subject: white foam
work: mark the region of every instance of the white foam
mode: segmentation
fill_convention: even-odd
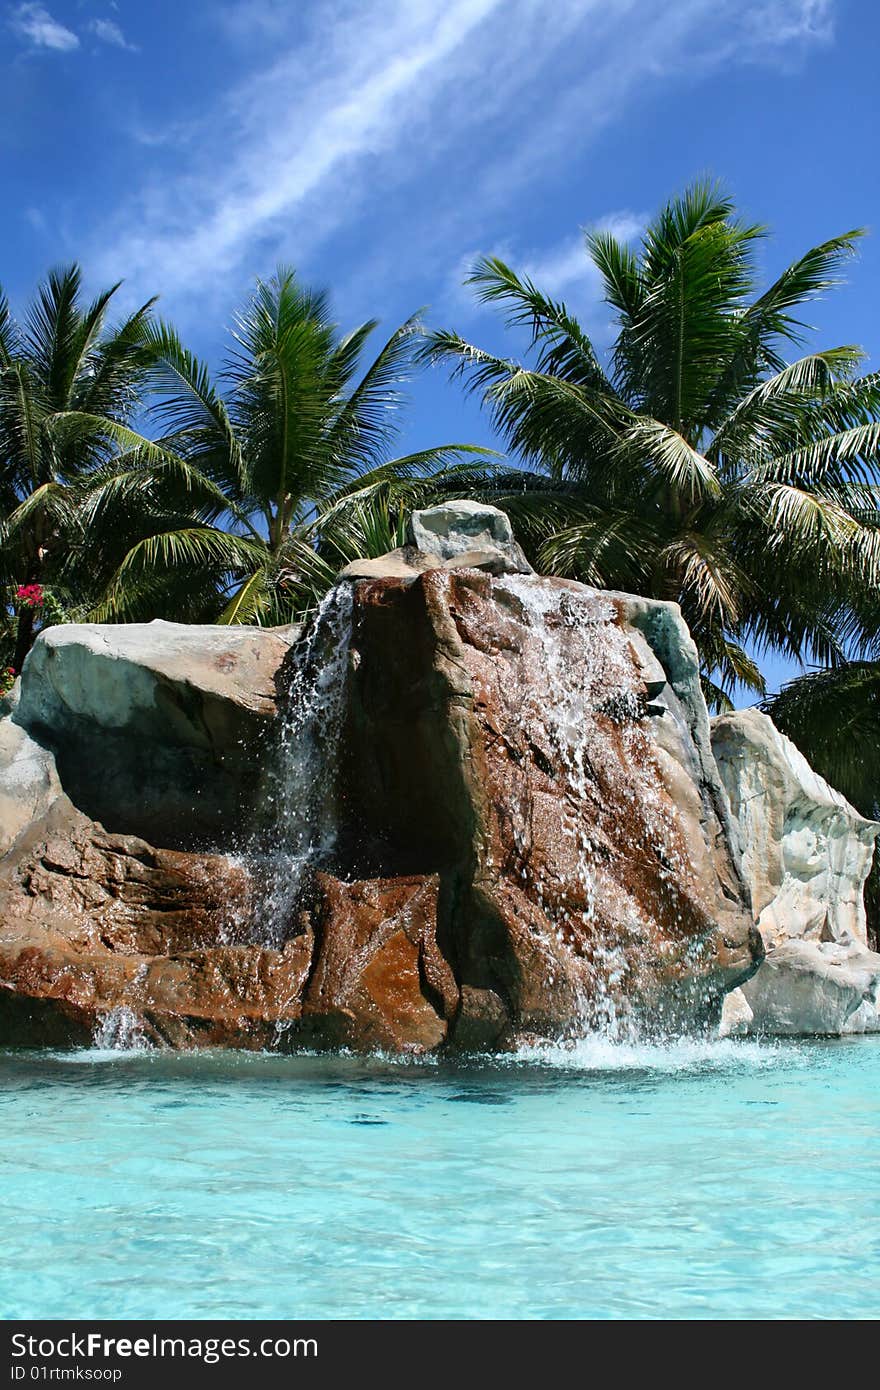
[[[680,1072],[709,1067],[744,1069],[756,1069],[788,1063],[802,1055],[791,1042],[761,1041],[685,1036],[665,1042],[621,1042],[596,1033],[576,1040],[561,1042],[539,1041],[519,1046],[515,1052],[498,1059],[512,1065],[535,1064],[573,1071],[610,1071],[647,1070],[661,1072]]]

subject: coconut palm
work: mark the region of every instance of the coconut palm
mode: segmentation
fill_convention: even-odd
[[[559,574],[679,602],[701,651],[707,694],[717,707],[726,707],[736,683],[763,692],[761,673],[745,645],[828,662],[841,659],[858,596],[873,590],[880,576],[880,518],[875,485],[880,435],[880,375],[858,376],[861,351],[851,345],[813,351],[789,362],[786,352],[805,343],[801,307],[836,283],[840,266],[853,252],[859,232],[848,232],[811,249],[759,294],[754,256],[765,229],[738,221],[732,201],[715,187],[699,183],[665,206],[647,228],[638,252],[603,229],[586,234],[586,246],[616,321],[616,338],[606,365],[571,311],[497,258],[482,258],[468,278],[481,302],[504,306],[509,326],[530,331],[526,363],[484,351],[449,331],[430,335],[426,355],[453,363],[453,372],[480,394],[500,431],[526,465],[518,492],[505,496],[540,567]]]
[[[85,488],[106,472],[112,458],[136,437],[127,426],[139,403],[146,361],[143,334],[150,318],[151,303],[145,304],[113,327],[106,322],[118,284],[102,292],[92,302],[84,302],[78,266],[51,271],[22,322],[16,321],[0,289],[0,605],[7,627],[13,668],[19,670],[36,630],[49,612],[57,616],[61,602],[72,608],[88,604],[100,567],[100,556],[114,536],[91,536],[89,561],[78,568],[71,562],[83,542],[82,505]]]
[[[231,351],[217,383],[169,325],[157,322],[144,332],[152,358],[150,381],[160,451],[179,458],[191,482],[190,515],[184,515],[131,546],[110,585],[100,612],[105,617],[131,617],[154,598],[157,583],[185,594],[191,586],[216,586],[218,622],[275,624],[289,621],[308,609],[331,583],[340,566],[357,554],[378,554],[400,542],[406,509],[452,490],[463,492],[485,480],[489,452],[464,445],[444,445],[392,459],[390,450],[399,429],[402,394],[419,341],[412,319],[397,329],[365,368],[361,360],[377,322],[367,321],[343,337],[332,320],[326,296],[301,286],[292,271],[282,267],[270,281],[261,282],[233,324]],[[128,492],[134,497],[153,463],[144,457],[99,498],[96,513]]]

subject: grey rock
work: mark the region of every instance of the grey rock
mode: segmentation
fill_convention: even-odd
[[[0,858],[7,852],[21,832],[33,821],[42,817],[62,792],[53,754],[30,737],[25,729],[7,717],[0,720]]]
[[[442,561],[450,561],[466,553],[480,553],[483,558],[478,567],[483,567],[491,556],[500,567],[496,573],[533,573],[532,569],[514,536],[509,518],[503,511],[487,504],[464,499],[450,501],[430,508],[414,511],[408,520],[407,541],[419,551]]]
[[[742,986],[742,992],[753,1014],[747,1026],[750,1033],[780,1035],[839,1035],[850,1030],[848,1024],[858,1011],[864,1010],[858,1031],[868,1031],[867,1017],[873,1007],[875,1017],[880,967],[880,955],[854,942],[848,944],[810,940],[789,940],[775,947],[753,977]]]
[[[254,745],[276,714],[275,677],[299,631],[295,628],[270,630],[247,627],[195,626],[158,621],[147,624],[113,625],[82,624],[52,627],[40,635],[24,665],[20,700],[12,721],[54,752],[63,788],[82,811],[116,832],[144,835],[160,846],[215,843],[223,828],[245,816],[258,788],[259,773]]]
[[[751,709],[720,716],[713,721],[711,745],[740,835],[744,871],[751,890],[753,906],[768,955],[756,975],[743,986],[743,993],[755,1016],[749,1031],[801,1033],[846,1031],[850,1017],[860,1011],[856,1027],[867,1027],[877,984],[880,957],[868,951],[863,893],[880,825],[861,816],[840,793],[817,775],[794,745],[761,712]]]

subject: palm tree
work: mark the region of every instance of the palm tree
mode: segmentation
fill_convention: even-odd
[[[485,481],[489,452],[465,445],[444,445],[391,459],[391,448],[400,426],[401,389],[410,374],[419,339],[412,319],[396,330],[365,369],[360,361],[377,324],[370,320],[342,337],[331,319],[327,297],[301,286],[292,271],[281,267],[272,279],[260,283],[233,325],[232,348],[218,384],[168,324],[156,323],[144,331],[152,359],[150,383],[162,457],[178,457],[190,486],[188,511],[132,545],[116,572],[99,611],[102,617],[129,618],[155,599],[157,584],[185,596],[193,585],[216,592],[215,618],[222,623],[277,624],[290,621],[312,606],[342,565],[358,554],[379,554],[400,542],[406,509],[449,491],[463,492]],[[96,511],[137,490],[154,468],[150,458],[132,459],[132,468],[102,495]]]
[[[116,538],[109,531],[89,538],[89,557],[79,566],[72,561],[81,552],[84,535],[82,505],[86,489],[105,475],[118,451],[138,438],[127,426],[138,407],[146,362],[144,334],[149,323],[152,300],[111,328],[106,321],[118,284],[104,291],[89,303],[83,303],[80,268],[72,266],[51,272],[21,324],[13,317],[5,294],[0,290],[0,606],[7,628],[12,668],[19,671],[37,628],[50,612],[57,617],[59,602],[72,609],[85,608],[98,580],[101,556]]]
[[[785,351],[804,342],[806,327],[797,316],[803,305],[836,283],[840,264],[853,253],[859,232],[849,232],[811,249],[759,294],[754,254],[765,229],[736,220],[733,203],[714,186],[699,183],[671,201],[648,226],[638,252],[605,230],[586,234],[586,244],[618,327],[607,365],[569,309],[497,258],[481,258],[468,279],[482,302],[506,306],[508,326],[529,329],[529,365],[481,350],[451,331],[431,334],[424,353],[453,363],[453,371],[480,393],[500,432],[525,463],[519,491],[501,500],[515,514],[540,568],[585,581],[679,602],[700,649],[707,695],[715,707],[727,708],[736,683],[763,694],[762,674],[745,646],[828,662],[842,659],[861,599],[880,579],[880,519],[876,489],[880,420],[880,375],[857,375],[862,353],[851,345],[815,351],[788,362]]]

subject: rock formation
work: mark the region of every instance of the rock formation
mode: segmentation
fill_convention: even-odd
[[[40,637],[25,666],[19,708],[0,725],[0,806],[11,808],[0,872],[0,1041],[62,1043],[132,1031],[173,1046],[348,1046],[402,1051],[507,1046],[526,1035],[562,1036],[593,1027],[675,1028],[717,1018],[724,994],[749,979],[762,951],[710,742],[696,653],[676,607],[532,575],[501,512],[471,502],[415,514],[406,548],[349,570],[308,635],[165,624],[55,628]]]
[[[757,945],[726,828],[726,808],[714,768],[699,690],[696,652],[676,610],[555,580],[434,569],[412,581],[376,580],[357,585],[352,639],[351,728],[339,852],[375,872],[438,872],[442,878],[438,935],[460,985],[472,991],[451,1023],[474,1033],[489,1001],[492,1029],[503,1017],[506,1031],[557,1034],[577,1024],[607,1025],[636,1006],[656,1022],[711,1011],[727,989],[750,972]],[[476,1002],[480,1018],[467,1017]]]
[[[876,1003],[880,974],[880,955],[868,950],[863,892],[880,826],[861,817],[845,799],[816,774],[789,739],[780,734],[767,716],[751,708],[722,716],[713,721],[712,742],[717,763],[742,838],[743,864],[768,957],[754,976],[742,986],[741,997],[731,996],[725,1007],[726,1031],[780,1034],[831,1034],[879,1027]]]
[[[155,837],[160,844],[220,842],[254,802],[258,786],[258,762],[253,755],[262,731],[275,714],[275,677],[299,629],[265,630],[242,627],[191,626],[157,620],[147,624],[57,626],[42,634],[29,655],[14,720],[54,751],[62,784],[82,811],[123,831]]]

